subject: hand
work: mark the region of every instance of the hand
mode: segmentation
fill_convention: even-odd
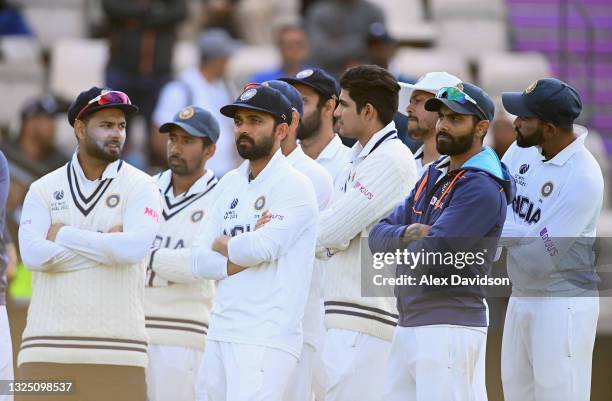
[[[56,224],[52,224],[48,231],[46,239],[50,241],[55,242],[59,230],[65,225],[60,223],[54,223]]]
[[[217,252],[221,254],[226,257],[228,257],[228,243],[231,238],[231,237],[225,235],[221,235],[214,240],[212,246],[212,250]]]
[[[414,223],[407,227],[402,237],[402,241],[408,242],[418,240],[427,236],[431,227],[431,226],[423,224],[418,223]]]
[[[123,227],[122,225],[119,225],[112,227],[109,232],[110,233],[118,233],[123,232]]]
[[[243,271],[244,270],[248,269],[247,268],[236,264],[232,262],[228,259],[227,268],[228,277],[229,276],[236,274]]]
[[[255,226],[255,230],[262,228],[266,224],[271,220],[272,216],[272,214],[268,211],[266,210],[257,221]]]

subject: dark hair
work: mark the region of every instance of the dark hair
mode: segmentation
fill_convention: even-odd
[[[379,120],[384,126],[391,122],[398,108],[398,95],[400,87],[394,76],[387,70],[375,65],[363,65],[348,69],[342,76],[340,80],[340,84],[341,88],[349,91],[351,99],[355,101],[358,113],[368,103],[372,105],[378,114]]]
[[[201,137],[202,143],[202,148],[204,149],[212,145],[213,143],[213,142],[210,138],[206,137]]]

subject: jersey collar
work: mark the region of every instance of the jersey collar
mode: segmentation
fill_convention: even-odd
[[[174,191],[172,191],[172,173],[169,169],[159,174],[158,185],[162,193],[172,199],[189,196],[189,195],[202,193],[207,191],[217,183],[218,181],[212,170],[206,170],[204,175],[197,180],[188,190],[177,196],[174,196]]]
[[[396,129],[395,124],[392,120],[391,122],[373,135],[363,148],[358,140],[353,147],[354,156],[353,160],[364,158],[369,154],[377,143],[388,133]]]
[[[564,149],[556,155],[551,159],[544,162],[546,164],[553,164],[559,166],[563,165],[577,152],[584,148],[584,144],[589,131],[584,127],[576,124],[573,126],[576,139]]]
[[[330,142],[326,145],[317,158],[316,161],[327,160],[333,160],[343,144],[338,134],[334,134],[334,136]]]
[[[78,149],[74,153],[71,160],[71,164],[75,170],[77,178],[81,181],[88,181],[93,182],[98,181],[102,181],[106,179],[112,179],[116,177],[120,169],[123,162],[121,159],[119,159],[107,165],[101,176],[97,179],[93,181],[89,180],[85,175],[78,158]]]

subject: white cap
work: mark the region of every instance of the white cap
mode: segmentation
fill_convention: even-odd
[[[459,78],[446,72],[429,72],[421,77],[415,84],[411,84],[399,82],[400,87],[398,109],[401,114],[407,115],[406,109],[410,101],[411,95],[414,90],[419,90],[436,94],[442,87],[452,87],[462,82]]]

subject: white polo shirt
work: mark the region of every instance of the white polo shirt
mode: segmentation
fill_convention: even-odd
[[[596,228],[603,201],[603,179],[600,166],[584,145],[587,134],[586,128],[574,125],[575,140],[550,160],[545,160],[539,147],[520,148],[515,141],[502,158],[516,182],[516,195],[508,209],[501,242],[508,247],[508,272],[513,285],[513,295],[547,292],[553,295],[575,290],[581,292],[577,282],[589,282],[595,279],[594,272],[585,267],[594,256],[589,238],[596,236]]]
[[[351,165],[352,155],[351,149],[343,144],[338,134],[335,134],[333,138],[328,145],[324,148],[316,159],[316,162],[325,168],[331,175],[333,180],[334,190],[337,190],[343,186],[346,178],[346,174]]]

